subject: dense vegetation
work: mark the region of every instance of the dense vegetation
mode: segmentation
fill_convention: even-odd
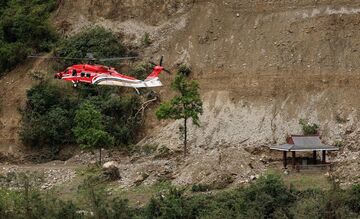
[[[29,90],[27,94],[27,103],[25,109],[22,110],[22,127],[20,132],[20,136],[24,144],[37,148],[50,147],[55,154],[60,146],[78,143],[87,148],[96,148],[114,145],[119,146],[129,145],[134,142],[139,125],[139,120],[137,113],[141,103],[139,96],[126,95],[120,88],[109,87],[81,86],[76,90],[70,90],[58,87],[42,79],[40,84]],[[86,57],[87,53],[92,53],[97,57],[107,57],[124,56],[129,52],[114,33],[101,27],[95,26],[86,29],[71,37],[59,41],[55,49],[55,53],[60,56],[67,57]],[[143,75],[148,69],[147,65],[141,64],[131,72],[139,76]],[[98,121],[96,128],[89,129],[82,125],[81,121],[94,121]],[[62,71],[65,65],[73,64],[76,60],[71,60],[67,63],[59,63]],[[86,115],[93,116],[87,119]],[[94,136],[99,137],[94,140]],[[93,111],[88,114],[87,111]]]
[[[360,186],[356,185],[346,191],[338,188],[334,188],[328,191],[312,190],[299,191],[287,188],[278,176],[268,175],[260,178],[249,186],[218,193],[213,195],[194,193],[181,189],[171,187],[155,196],[145,206],[138,208],[129,205],[128,201],[116,196],[109,196],[103,184],[93,178],[87,179],[78,191],[79,200],[65,202],[60,200],[51,193],[41,193],[25,183],[21,190],[17,191],[0,190],[0,218],[165,218],[222,218],[342,218],[357,218],[360,213]]]
[[[100,111],[96,109],[94,105],[86,101],[80,107],[77,111],[75,117],[75,127],[72,129],[78,142],[83,149],[91,149],[89,150],[99,149],[100,160],[99,160],[101,165],[101,149],[105,147],[110,147],[114,145],[114,137],[110,135],[107,131],[105,131],[103,116]]]
[[[86,58],[88,53],[92,53],[95,58],[104,58],[121,57],[126,55],[128,51],[123,45],[116,35],[112,32],[102,27],[96,26],[86,28],[76,35],[66,39],[61,40],[55,50],[56,55],[61,57],[78,58]],[[74,64],[80,60],[69,60],[64,64],[69,65]],[[106,65],[114,64],[114,62],[105,62]]]
[[[25,144],[34,147],[50,147],[56,153],[61,145],[74,144],[77,142],[83,143],[79,135],[76,139],[73,131],[76,126],[76,121],[75,116],[79,111],[80,107],[85,103],[91,104],[101,116],[101,127],[105,133],[109,133],[114,140],[114,145],[119,146],[126,145],[132,143],[136,138],[136,132],[139,126],[138,118],[135,115],[140,105],[140,100],[138,96],[132,96],[123,94],[119,88],[103,87],[81,86],[76,90],[72,92],[66,92],[62,89],[46,82],[43,82],[35,86],[27,92],[27,103],[25,109],[21,111],[23,116],[22,123],[22,128],[20,132],[20,137]]]
[[[1,0],[0,3],[0,74],[12,69],[19,63],[24,60],[29,53],[34,53],[46,51],[49,51],[57,38],[55,33],[49,24],[48,20],[50,12],[56,8],[56,0],[50,0],[46,1],[38,0]]]

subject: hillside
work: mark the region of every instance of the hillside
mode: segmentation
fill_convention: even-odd
[[[175,0],[137,1],[125,0],[121,1],[105,0],[92,1],[62,0],[58,9],[52,19],[59,32],[65,36],[73,34],[88,25],[97,24],[111,29],[120,35],[126,43],[135,47],[139,45],[144,34],[148,32],[154,43],[144,51],[145,56],[157,58],[161,55],[166,56],[166,65],[173,68],[183,62],[190,64],[193,70],[193,78],[199,80],[204,103],[204,111],[200,128],[191,127],[191,154],[184,164],[184,169],[176,173],[176,183],[185,184],[202,180],[212,180],[224,172],[235,175],[239,182],[263,171],[265,167],[260,158],[270,155],[263,146],[284,142],[287,135],[300,133],[299,119],[304,118],[319,124],[324,141],[331,144],[337,141],[343,141],[343,148],[337,157],[331,158],[338,161],[338,172],[341,181],[349,182],[348,170],[358,167],[350,154],[360,152],[357,144],[360,100],[356,97],[359,86],[360,29],[358,27],[360,20],[360,3],[348,0],[261,1],[215,0],[206,1],[194,0],[179,1]],[[14,86],[10,89],[4,89],[1,94],[2,99],[13,94],[16,98],[5,99],[7,106],[1,116],[2,125],[1,137],[16,145],[18,141],[16,134],[19,118],[17,109],[23,100],[27,86],[30,82],[22,77],[14,77],[23,69],[18,68],[9,74],[9,78],[14,78],[14,83],[26,84],[26,86]],[[164,145],[177,151],[181,145],[176,134],[179,125],[175,122],[167,123],[156,122],[153,113],[148,113],[147,129],[152,131],[140,144],[147,145],[151,144]],[[170,96],[169,90],[170,76],[163,75],[162,79],[165,83],[165,87],[159,91],[164,100]],[[1,145],[2,150],[9,145],[7,141]],[[358,177],[352,176],[350,181],[359,181]],[[8,78],[2,78],[1,84],[7,83]],[[24,69],[32,69],[29,64]]]

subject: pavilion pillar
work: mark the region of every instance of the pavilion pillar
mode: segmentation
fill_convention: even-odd
[[[324,149],[322,152],[322,163],[325,164],[326,164],[326,152]]]
[[[287,167],[287,153],[285,150],[283,153],[283,163],[285,170]]]
[[[293,168],[295,168],[296,160],[296,152],[294,151],[292,151],[292,164]]]
[[[317,154],[315,150],[313,152],[313,159],[315,165],[317,162]]]

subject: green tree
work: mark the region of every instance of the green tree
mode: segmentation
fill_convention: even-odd
[[[22,141],[25,145],[37,148],[49,147],[53,153],[57,153],[60,145],[71,144],[75,143],[73,134],[71,130],[72,129],[74,114],[73,105],[65,94],[61,93],[60,89],[55,86],[43,82],[27,91],[27,100],[25,108],[21,111],[22,117],[21,129],[19,134]]]
[[[190,117],[194,125],[200,126],[199,115],[203,113],[202,101],[199,92],[199,86],[197,82],[188,80],[185,74],[179,71],[175,79],[172,83],[172,88],[180,94],[177,95],[168,102],[161,104],[156,113],[157,118],[161,120],[164,119],[173,119],[177,120],[179,119],[183,119],[183,126],[180,126],[181,137],[183,137],[184,155],[185,157],[187,154],[187,133],[188,129],[187,122]]]
[[[58,56],[65,57],[86,57],[88,53],[92,53],[96,58],[115,57],[121,57],[126,55],[126,47],[124,47],[121,41],[116,34],[109,30],[99,26],[92,26],[87,28],[75,35],[69,38],[64,39],[60,41],[55,51]],[[115,66],[119,63],[115,61],[107,61],[99,63],[107,65],[117,67]],[[76,64],[77,61],[71,60],[67,60],[64,65],[69,65]]]
[[[103,118],[101,113],[89,102],[84,102],[76,112],[75,117],[75,128],[72,128],[77,141],[83,149],[88,149],[92,150],[97,149],[99,150],[99,161],[101,165],[101,149],[105,147],[110,147],[114,145],[114,139],[109,133],[105,131],[103,123]]]
[[[44,1],[36,0],[1,0],[0,3],[0,73],[8,71],[14,68],[19,63],[25,59],[28,53],[32,52],[34,53],[47,51],[51,50],[53,44],[57,39],[57,34],[50,24],[48,19],[51,13],[57,6],[57,1],[53,0]]]

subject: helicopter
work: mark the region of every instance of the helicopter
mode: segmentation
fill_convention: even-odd
[[[139,94],[138,88],[151,88],[163,86],[158,76],[164,71],[170,74],[170,71],[166,69],[162,66],[163,62],[163,56],[161,56],[159,64],[156,64],[150,61],[148,62],[153,66],[153,70],[145,80],[140,80],[133,77],[122,74],[118,72],[115,68],[103,65],[94,64],[95,61],[111,61],[129,59],[136,59],[139,57],[119,57],[98,59],[94,58],[93,54],[88,53],[86,59],[80,59],[90,62],[87,64],[77,64],[70,66],[63,71],[59,72],[54,75],[54,78],[66,81],[72,83],[74,88],[78,87],[80,83],[84,84],[103,85],[113,86],[130,87],[135,89]],[[48,58],[40,56],[29,56],[29,58],[61,59],[79,60],[77,58],[53,57]]]

